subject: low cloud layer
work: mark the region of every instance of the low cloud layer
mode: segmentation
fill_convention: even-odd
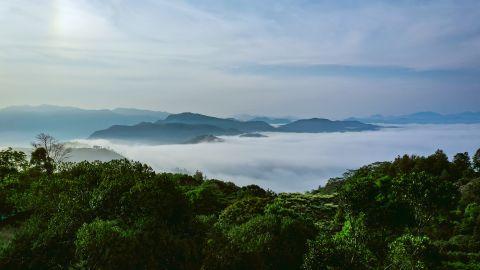
[[[480,147],[480,125],[410,125],[397,128],[393,128],[370,132],[311,134],[285,134],[277,133],[267,134],[269,138],[256,138],[222,137],[227,141],[223,143],[188,145],[169,145],[155,146],[114,144],[105,140],[79,141],[93,145],[107,146],[129,158],[147,163],[158,171],[181,171],[194,172],[201,169],[208,177],[233,182],[240,185],[254,184],[277,191],[304,191],[313,189],[323,184],[331,177],[341,176],[344,171],[377,161],[392,160],[398,155],[408,154],[427,155],[432,153],[437,149],[443,149],[450,157],[458,152],[472,152]]]

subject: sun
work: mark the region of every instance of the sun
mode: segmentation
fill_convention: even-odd
[[[83,0],[54,0],[53,2],[52,31],[55,36],[60,37],[86,37],[95,35],[97,28],[95,24],[98,22],[98,17],[93,14]]]

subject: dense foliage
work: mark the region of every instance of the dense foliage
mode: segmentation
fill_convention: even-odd
[[[471,159],[467,153],[456,154],[451,162],[441,150],[428,157],[412,156],[399,157],[392,162],[375,163],[347,173],[341,178],[331,179],[326,186],[305,194],[295,193],[276,194],[256,186],[238,187],[232,183],[205,179],[200,172],[192,176],[180,174],[156,173],[147,165],[126,160],[70,164],[59,164],[48,158],[48,153],[38,148],[28,161],[24,154],[11,149],[0,151],[0,269],[480,269],[480,149]]]

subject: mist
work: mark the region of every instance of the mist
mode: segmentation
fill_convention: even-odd
[[[396,156],[405,154],[428,155],[439,149],[444,150],[450,158],[457,152],[472,152],[480,147],[480,125],[407,125],[394,128],[387,128],[379,131],[340,133],[306,134],[266,133],[267,138],[243,138],[235,136],[224,136],[224,143],[206,143],[191,145],[160,145],[156,146],[132,144],[131,145],[114,143],[104,140],[76,140],[83,143],[108,147],[128,158],[146,163],[157,171],[187,172],[192,173],[200,169],[207,177],[233,182],[239,185],[254,184],[278,192],[308,191],[326,183],[329,178],[340,176],[347,170],[352,169],[378,161],[393,160]]]

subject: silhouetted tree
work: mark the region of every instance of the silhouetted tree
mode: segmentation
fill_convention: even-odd
[[[46,149],[42,147],[38,147],[33,151],[31,155],[30,164],[34,167],[48,174],[52,174],[54,170],[55,166],[54,165],[54,160],[48,156]]]
[[[39,148],[43,148],[45,151],[46,157],[53,160],[53,162],[57,164],[65,161],[69,156],[71,152],[71,149],[66,147],[65,145],[49,134],[41,133],[36,136],[36,141],[31,144],[35,149]]]
[[[472,166],[470,158],[468,152],[463,152],[465,153],[457,153],[454,157],[452,162],[453,170],[455,173],[457,177],[462,177],[467,175],[471,173],[472,171]]]
[[[474,155],[472,159],[473,163],[473,168],[478,172],[480,172],[480,148],[479,148]]]

